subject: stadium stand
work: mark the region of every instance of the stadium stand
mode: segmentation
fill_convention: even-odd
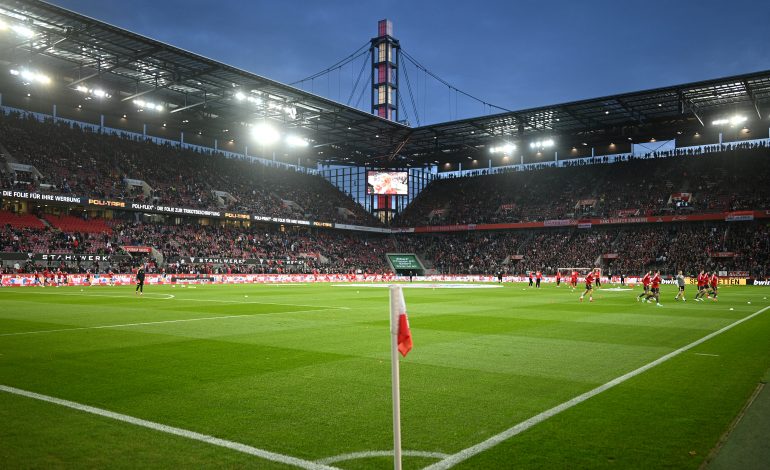
[[[15,214],[9,211],[0,210],[0,226],[4,226],[9,225],[13,227],[24,228],[32,228],[43,229],[45,226],[42,221],[33,215],[25,214]]]
[[[343,222],[354,224],[377,225],[376,219],[321,177],[225,157],[219,154],[210,155],[168,145],[160,145],[117,135],[97,133],[64,123],[42,122],[34,118],[13,113],[7,115],[0,113],[0,140],[16,163],[33,166],[40,175],[18,171],[6,172],[0,183],[6,189],[44,190],[48,193],[76,195],[197,208],[240,210],[267,216]],[[221,199],[213,191],[232,194],[233,198]]]
[[[552,219],[641,215],[686,214],[770,208],[770,166],[766,163],[770,157],[770,150],[763,145],[753,146],[725,146],[725,150],[698,155],[655,155],[616,163],[562,168],[550,168],[528,172],[513,172],[464,178],[446,178],[432,182],[397,219],[397,225],[408,226],[451,224],[522,222]],[[677,197],[686,197],[686,202]]]
[[[636,275],[652,268],[671,273],[681,270],[693,274],[701,269],[746,271],[758,279],[770,275],[770,228],[760,223],[683,223],[648,226],[619,226],[590,230],[573,229],[476,232],[404,236],[389,236],[327,230],[306,229],[280,232],[267,227],[255,227],[145,224],[124,222],[114,224],[112,232],[90,233],[67,233],[51,227],[33,229],[6,225],[1,228],[0,252],[43,253],[126,254],[120,249],[127,244],[154,247],[163,257],[164,265],[151,268],[148,273],[164,269],[168,272],[301,273],[343,273],[360,272],[381,273],[387,271],[384,253],[404,251],[417,253],[431,272],[446,274],[519,274],[539,270],[552,275],[557,268],[576,266],[600,267],[608,274]],[[75,272],[130,269],[132,263],[150,260],[141,256],[132,260],[118,260],[115,266],[82,264],[60,267]],[[227,260],[261,260],[260,264],[241,264]],[[43,265],[30,262],[24,269],[42,269]],[[224,261],[206,261],[202,258],[220,258]],[[610,252],[618,257],[603,259]]]
[[[77,217],[65,215],[56,216],[44,215],[45,219],[51,226],[60,230],[63,232],[78,233],[110,233],[111,229],[102,219],[86,220]]]

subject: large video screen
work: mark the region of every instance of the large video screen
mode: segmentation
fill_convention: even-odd
[[[388,195],[408,195],[408,172],[402,171],[367,171],[367,194]]]

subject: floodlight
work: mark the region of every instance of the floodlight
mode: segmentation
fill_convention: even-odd
[[[253,127],[252,132],[253,137],[260,143],[264,145],[269,145],[277,141],[280,137],[279,132],[273,127],[268,124],[264,123],[259,123]]]
[[[10,27],[14,31],[20,36],[21,36],[25,38],[32,38],[36,33],[31,29],[25,26],[21,25],[14,25]]]
[[[286,137],[286,142],[287,144],[292,147],[306,147],[309,145],[308,141],[303,138],[297,136],[291,135]]]

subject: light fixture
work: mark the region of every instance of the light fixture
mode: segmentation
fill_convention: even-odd
[[[36,34],[33,30],[25,26],[16,24],[18,25],[12,25],[11,28],[18,35],[25,38],[31,38],[35,36]]]
[[[749,119],[745,116],[739,115],[735,115],[729,118],[722,118],[712,121],[712,125],[716,126],[730,124],[732,127],[745,122]]]
[[[541,149],[553,147],[555,144],[554,140],[549,138],[550,139],[541,140],[533,142],[530,143],[530,148],[535,149]]]
[[[266,123],[260,123],[255,125],[252,129],[252,135],[257,141],[263,145],[269,145],[276,142],[280,138],[280,134],[275,128],[270,125]]]
[[[154,110],[160,112],[164,110],[164,108],[162,105],[144,101],[145,100],[137,99],[132,101],[134,102],[133,103],[142,109],[147,109]]]
[[[18,70],[14,69],[10,69],[10,74],[19,77],[27,83],[39,83],[45,85],[50,84],[51,80],[47,75],[37,72],[26,69],[22,69]]]
[[[500,153],[505,154],[509,154],[516,150],[517,149],[516,145],[510,143],[506,143],[500,146],[490,147],[490,153],[495,154]]]
[[[309,145],[308,141],[303,138],[294,135],[290,135],[286,137],[286,143],[291,147],[306,147]]]

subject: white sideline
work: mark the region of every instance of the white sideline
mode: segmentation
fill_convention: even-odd
[[[493,447],[514,436],[521,433],[542,422],[595,396],[685,352],[759,315],[770,308],[767,306],[708,335],[701,338],[660,358],[610,381],[596,388],[530,418],[480,443],[462,450],[440,461],[426,467],[422,470],[432,470],[447,469]]]
[[[270,315],[290,313],[297,313],[327,311],[331,309],[324,308],[316,310],[301,310],[281,312],[277,312],[266,314],[246,314],[222,316],[205,317],[158,321],[108,325],[69,328],[46,330],[41,330],[24,332],[6,333],[0,334],[1,337],[27,335],[58,332],[83,330],[102,329],[126,327],[150,325],[187,322],[224,319],[247,317],[252,317],[264,315]]]
[[[319,305],[297,304],[268,302],[215,299],[201,299],[181,298],[177,297],[173,294],[155,293],[145,293],[148,295],[167,296],[162,298],[152,300],[168,300],[175,299],[179,301],[202,302],[234,303],[245,304],[270,305],[295,306],[300,307],[313,307],[320,308],[350,310],[352,307],[336,306],[325,306]],[[96,297],[125,298],[136,298],[139,296],[133,295],[125,295],[119,294],[115,295],[90,293],[87,291],[81,293],[75,292],[41,292],[37,291],[35,295],[58,295],[73,296]],[[18,293],[27,293],[24,291],[14,290],[10,290],[5,292]]]
[[[328,470],[336,468],[318,463],[253,447],[248,445],[222,439],[188,430],[165,425],[126,415],[70,401],[7,386],[0,385],[0,391],[29,398],[47,402],[96,415],[150,429],[221,447],[226,448],[272,461],[294,466],[305,469],[320,470]]]
[[[389,457],[393,456],[394,452],[393,450],[385,450],[383,451],[365,451],[357,452],[335,456],[317,460],[316,462],[322,464],[328,464],[345,461],[368,458],[375,457]],[[448,457],[448,454],[437,452],[433,452],[409,450],[403,450],[401,455],[411,457],[420,457],[440,459]]]
[[[47,292],[35,291],[35,295],[49,295],[72,296],[95,297],[122,298],[134,298],[138,297],[136,294],[132,295],[127,295],[119,294],[115,295],[80,292]],[[146,295],[164,296],[166,297],[150,298],[150,300],[169,300],[175,298],[175,295],[171,294],[157,293],[146,293]],[[9,290],[3,291],[10,293],[29,293],[26,291],[17,290]]]

